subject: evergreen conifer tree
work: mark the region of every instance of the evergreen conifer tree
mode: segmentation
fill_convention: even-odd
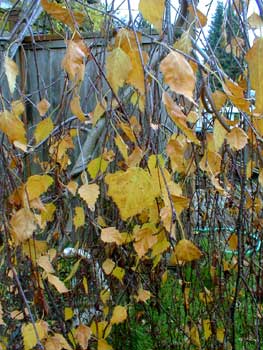
[[[226,42],[223,32],[224,25],[224,6],[222,1],[218,1],[215,13],[212,20],[209,30],[208,38],[208,42],[215,55],[219,62],[223,70],[228,76],[234,80],[237,78],[241,71],[239,66],[235,58],[232,53],[226,53],[226,47],[228,43],[233,35],[237,35],[238,29],[234,24],[234,20],[235,16],[236,16],[231,8],[227,8],[228,16],[231,20],[231,28],[227,25],[225,29],[228,37]],[[209,55],[212,54],[208,52]]]

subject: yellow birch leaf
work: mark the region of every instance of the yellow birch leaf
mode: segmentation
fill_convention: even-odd
[[[108,166],[109,162],[109,161],[106,160],[101,156],[90,161],[87,166],[87,170],[92,180],[93,180],[100,174],[105,172]]]
[[[125,274],[125,270],[117,266],[116,265],[112,260],[108,258],[103,262],[102,267],[105,273],[108,275],[112,274],[115,278],[116,277],[121,283],[123,278]]]
[[[152,249],[151,258],[155,257],[158,255],[160,255],[166,251],[170,246],[170,244],[167,239],[166,236],[165,230],[162,230],[157,236],[157,243],[155,243],[151,249]]]
[[[27,324],[23,324],[21,329],[22,333],[24,346],[24,350],[30,350],[34,348],[37,344],[37,337],[35,331],[35,329],[36,329],[40,341],[48,336],[48,325],[45,321],[41,320],[35,322],[35,328],[34,327],[32,323]]]
[[[67,186],[67,188],[69,191],[73,196],[75,195],[78,188],[78,186],[77,182],[73,181],[70,181]]]
[[[247,179],[250,179],[252,175],[253,171],[253,170],[256,166],[256,165],[255,161],[252,161],[251,159],[247,161],[246,168],[246,173]]]
[[[261,169],[259,173],[258,180],[259,184],[263,187],[263,169]]]
[[[190,13],[193,17],[194,18],[198,17],[198,21],[197,24],[200,24],[201,28],[202,27],[206,26],[207,22],[207,18],[201,11],[196,8],[195,10],[191,4],[188,8],[188,9]]]
[[[42,120],[37,124],[36,129],[34,134],[36,142],[37,143],[38,143],[46,139],[51,134],[54,129],[54,125],[50,117],[49,117]]]
[[[89,338],[90,340],[92,332],[90,328],[90,327],[87,326],[83,324],[80,324],[75,330],[75,338],[80,346],[84,350],[88,348]]]
[[[170,159],[173,172],[177,171],[178,173],[184,172],[185,168],[184,161],[184,146],[178,140],[174,139],[170,139],[167,144],[166,147],[166,152]]]
[[[237,250],[238,244],[238,238],[237,234],[232,234],[229,238],[228,240],[228,244],[231,250]]]
[[[184,288],[184,294],[183,292],[184,296],[184,304],[186,309],[189,310],[189,304],[190,306],[189,301],[190,290],[191,290],[189,287],[185,287],[187,288]]]
[[[76,11],[72,11],[64,7],[57,3],[51,3],[47,1],[49,0],[41,0],[41,4],[43,8],[46,12],[57,20],[62,22],[68,26],[74,31],[76,26],[76,24],[80,25],[84,22],[85,18],[85,16],[82,12]]]
[[[93,335],[98,339],[102,339],[102,338],[106,339],[109,335],[111,331],[112,327],[112,326],[108,321],[104,321],[96,322],[98,321],[93,321],[90,327]]]
[[[60,294],[61,293],[67,293],[69,291],[61,280],[57,277],[51,274],[47,274],[48,282],[54,286]]]
[[[225,329],[223,328],[217,328],[216,335],[217,339],[220,343],[224,343],[224,341]]]
[[[141,97],[145,95],[145,80],[144,69],[142,63],[140,54],[138,49],[132,49],[128,54],[130,58],[132,66],[132,68],[129,72],[128,77],[126,82],[130,84],[135,87],[138,91]],[[143,64],[146,65],[147,63],[149,58],[147,52],[143,51],[142,50],[142,54]],[[136,43],[136,48],[137,48],[137,44]],[[142,100],[141,103],[145,100]]]
[[[6,110],[2,111],[4,112],[0,112],[0,130],[7,135],[8,139],[12,142],[17,141],[22,144],[26,144],[27,143],[26,136],[26,132],[24,124],[19,118],[19,117],[12,113]]]
[[[109,227],[101,230],[101,240],[106,243],[116,243],[117,245],[121,245],[123,242],[123,235],[114,227]]]
[[[100,294],[100,298],[104,305],[106,305],[110,298],[110,291],[106,289],[105,289],[101,291]]]
[[[189,262],[200,259],[202,255],[201,251],[190,241],[186,239],[183,239],[178,242],[173,251],[171,259],[171,263],[176,265],[180,261],[185,262]]]
[[[40,115],[40,116],[44,116],[50,107],[50,104],[45,98],[43,99],[37,104],[37,108]]]
[[[156,229],[155,225],[149,224],[145,224],[141,227],[137,226],[136,225],[133,232],[135,240],[134,244],[134,248],[139,257],[140,258],[145,255],[148,251],[150,249],[156,244],[158,240],[157,237],[156,233],[157,229]]]
[[[121,47],[122,50],[128,54],[130,52],[129,51],[133,50],[138,49],[137,46],[136,35],[139,42],[140,44],[142,40],[142,34],[138,32],[135,34],[132,30],[124,29],[126,28],[121,28],[118,32],[115,39],[115,48]]]
[[[217,110],[218,111],[222,110],[221,109],[224,105],[227,99],[226,94],[219,90],[217,90],[212,93],[212,98],[214,103]]]
[[[114,268],[115,268],[115,263],[110,259],[108,258],[103,262],[102,267],[104,271],[107,275],[111,274]]]
[[[75,207],[75,211],[74,220],[73,218],[74,225],[76,230],[80,227],[84,226],[85,222],[85,216],[84,209],[81,207]]]
[[[16,244],[22,243],[23,242],[30,238],[33,234],[37,227],[34,214],[28,209],[24,208],[20,208],[17,212],[13,214],[10,221],[11,231],[12,236]]]
[[[130,141],[135,142],[136,142],[136,139],[133,131],[130,125],[126,123],[122,122],[121,123],[120,121],[119,126],[128,138]]]
[[[263,27],[263,22],[262,18],[256,13],[254,12],[249,16],[248,21],[249,24],[252,29],[259,29]]]
[[[22,247],[22,251],[24,255],[31,258],[34,263],[36,262],[36,258],[37,260],[42,254],[47,252],[48,249],[47,242],[43,240],[29,239],[27,242],[23,243]],[[32,253],[33,251],[33,255]]]
[[[226,137],[227,133],[227,132],[220,122],[216,119],[214,123],[214,127],[213,138],[215,147],[215,151],[218,152],[220,149]]]
[[[140,301],[145,303],[145,302],[151,298],[151,292],[142,288],[139,288],[137,296],[135,297],[138,303]]]
[[[24,114],[25,108],[24,103],[20,100],[16,100],[11,103],[12,111],[17,117],[21,115],[23,112]]]
[[[64,317],[65,321],[72,319],[74,315],[74,313],[73,309],[69,307],[65,307],[64,310]]]
[[[141,168],[137,167],[130,167],[126,172],[118,171],[112,174],[106,174],[105,181],[108,186],[108,195],[112,197],[113,200],[116,204],[120,210],[120,214],[123,220],[127,220],[128,218],[141,213],[145,209],[150,207],[155,199],[159,194],[158,188],[154,187],[150,174]]]
[[[105,112],[107,107],[107,103],[105,99],[102,99],[102,101],[98,101],[95,107],[95,108],[91,114],[90,112],[91,119],[93,126],[97,123],[98,120],[102,117]]]
[[[105,228],[107,225],[105,220],[100,214],[97,219],[97,223],[101,228]]]
[[[198,328],[194,325],[190,330],[190,337],[191,343],[198,347],[200,349],[201,349],[201,345],[200,340]]]
[[[174,207],[177,214],[178,215],[180,215],[185,208],[186,210],[189,206],[189,204],[190,200],[187,197],[175,195],[171,194],[171,198],[173,202]],[[166,201],[166,205],[168,204]]]
[[[79,267],[81,261],[81,257],[76,263],[75,262],[69,274],[65,279],[64,282],[66,282],[72,279],[76,273]]]
[[[126,162],[128,167],[135,167],[139,166],[140,163],[143,157],[143,152],[140,148],[136,146],[132,152],[129,156],[127,162]]]
[[[171,206],[164,206],[160,211],[160,217],[163,224],[163,225],[168,232],[172,232],[174,226],[172,218],[172,213]]]
[[[233,104],[238,108],[245,112],[250,113],[249,105],[250,105],[249,101],[248,100],[244,98],[244,89],[236,83],[233,82],[233,81],[226,79],[224,84],[223,85],[224,90],[226,94]]]
[[[51,263],[49,255],[42,255],[44,256],[40,256],[37,261],[37,264],[42,268],[48,273],[55,273],[55,271]]]
[[[206,151],[204,155],[199,163],[199,166],[202,171],[205,171],[214,176],[220,173],[221,167],[221,163],[222,159],[220,155],[216,152]]]
[[[125,270],[122,268],[118,266],[116,266],[112,272],[112,275],[116,278],[121,282],[122,282],[123,278],[125,275]]]
[[[128,77],[128,75],[132,67],[131,65],[131,61],[129,57],[122,49],[118,47],[113,50],[107,57],[106,62],[106,66],[107,78],[114,92],[117,94],[119,89],[123,86],[125,81]]]
[[[52,222],[54,218],[54,214],[56,210],[56,206],[52,203],[47,203],[44,205],[44,209],[41,212],[41,222],[44,223],[48,222]]]
[[[254,43],[252,47],[247,53],[245,57],[248,63],[249,69],[249,76],[251,84],[252,90],[253,88],[256,92],[256,110],[253,112],[262,114],[263,112],[263,69],[262,65],[263,49],[263,38],[258,38]]]
[[[165,0],[140,0],[139,6],[139,10],[143,16],[145,20],[146,20],[152,24],[158,31],[160,34],[162,31],[162,25],[165,7]]]
[[[57,252],[55,248],[52,248],[48,250],[48,254],[51,262],[53,261],[57,254]]]
[[[81,108],[80,101],[80,96],[74,96],[71,101],[70,103],[70,107],[73,114],[74,115],[82,122],[86,121],[86,118]]]
[[[179,94],[183,95],[187,98],[193,103],[193,92],[195,87],[195,83],[196,79],[192,68],[186,60],[183,55],[176,52],[171,52],[160,62],[160,69],[164,76],[164,82],[169,86],[171,90]]]
[[[180,108],[165,91],[163,94],[162,100],[170,117],[174,122],[178,128],[180,128],[185,135],[193,142],[198,145],[200,145],[200,141],[197,138],[194,132],[191,128],[188,127],[187,123],[187,119],[186,115],[182,112]]]
[[[126,162],[128,159],[128,147],[121,137],[119,136],[121,135],[117,135],[114,140],[115,140],[115,143],[124,159]]]
[[[49,337],[48,337],[45,343],[45,350],[61,350],[62,348],[62,346],[59,339],[55,336],[51,336]]]
[[[19,70],[17,64],[12,59],[7,56],[5,58],[5,74],[6,74],[9,87],[11,93],[13,94],[15,89],[16,83],[16,79],[19,72]]]
[[[205,291],[199,293],[199,297],[200,301],[201,301],[205,304],[208,305],[206,304],[211,303],[213,302],[213,298],[211,293],[208,289],[204,287]]]
[[[130,100],[130,101],[133,105],[134,106],[138,107],[138,108],[140,112],[144,112],[145,99],[143,95],[142,97],[137,91],[135,91],[132,96]]]
[[[55,333],[53,336],[49,337],[45,343],[45,350],[66,350],[72,350],[72,348],[61,334]]]
[[[141,56],[138,46],[136,38],[137,38],[140,44],[142,38],[141,33],[137,33],[136,32],[136,37],[134,32],[130,30],[125,29],[121,29],[118,33],[115,40],[115,47],[118,48],[120,47],[130,58],[132,68],[130,70],[126,82],[130,84],[135,87],[139,91],[140,97],[144,96],[145,92],[145,88],[144,69],[142,63],[146,64],[148,60],[148,55],[145,51],[141,51]],[[142,105],[143,99],[141,97],[139,105]]]
[[[104,339],[99,339],[98,342],[97,350],[113,350],[112,346],[108,344],[106,340]]]
[[[203,325],[205,340],[208,340],[211,335],[212,335],[211,324],[210,320],[208,319],[204,320],[203,321]]]
[[[90,210],[93,211],[95,210],[95,204],[99,195],[100,191],[99,190],[99,186],[96,184],[83,184],[78,190],[78,192],[80,196],[87,204]]]
[[[66,71],[68,75],[70,80],[78,82],[83,80],[85,71],[84,59],[87,54],[86,49],[87,51],[85,44],[81,41],[75,42],[77,41],[70,40],[68,43],[67,50],[62,62],[62,68]]]
[[[3,319],[3,309],[1,303],[0,304],[0,325],[5,325],[5,323]]]
[[[111,324],[118,324],[124,322],[127,318],[127,311],[126,307],[120,306],[122,305],[118,305],[114,308],[111,320]]]
[[[23,320],[24,318],[23,311],[19,310],[15,310],[13,311],[12,311],[10,315],[12,319],[17,320]]]
[[[84,288],[85,293],[88,294],[88,282],[86,276],[84,276],[83,279],[82,283]]]
[[[174,48],[183,52],[189,55],[190,55],[192,49],[192,45],[191,38],[189,31],[185,31],[181,36],[180,39],[175,42],[174,47]]]
[[[226,138],[228,143],[233,150],[239,150],[243,149],[246,145],[248,141],[248,137],[244,130],[238,127],[234,127],[227,135]]]
[[[45,192],[47,191],[49,187],[53,184],[54,181],[52,177],[48,175],[33,175],[28,178],[26,183],[25,186],[26,191],[29,201],[30,201],[39,197]]]

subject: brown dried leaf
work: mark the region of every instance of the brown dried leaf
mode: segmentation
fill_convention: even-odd
[[[195,87],[195,83],[196,79],[192,68],[186,60],[183,55],[173,51],[168,54],[160,63],[160,69],[164,76],[164,82],[169,85],[170,89],[175,92],[179,94],[183,95],[187,98],[193,103],[193,92]]]
[[[33,234],[37,227],[35,217],[33,213],[28,209],[24,208],[19,209],[14,215],[13,213],[10,223],[12,231],[11,232],[14,240],[16,244],[22,243],[23,242],[30,238]]]
[[[70,107],[73,114],[82,122],[86,121],[86,118],[81,108],[80,101],[80,96],[74,96],[71,101],[70,103]]]
[[[78,190],[78,192],[80,196],[87,204],[90,210],[93,211],[95,210],[95,204],[99,195],[100,192],[99,187],[97,184],[83,184]]]
[[[248,141],[248,137],[244,130],[238,127],[235,127],[228,133],[226,138],[228,143],[233,150],[239,150],[245,147]]]
[[[76,24],[81,25],[84,21],[86,16],[82,13],[77,11],[70,11],[66,8],[62,7],[60,4],[56,3],[51,3],[46,0],[41,0],[41,4],[43,8],[46,12],[57,20],[62,22],[70,27],[74,32],[76,25]]]
[[[26,132],[24,124],[19,118],[19,117],[12,113],[6,110],[4,110],[4,111],[0,113],[0,130],[5,133],[10,141],[11,142],[13,142],[17,141],[22,144],[26,144],[27,143],[26,136]]]
[[[202,27],[206,26],[207,22],[207,16],[204,15],[201,11],[196,8],[195,10],[191,4],[189,7],[188,5],[188,9],[193,18],[198,18],[198,20],[197,24],[201,26]]]
[[[174,249],[171,259],[171,264],[178,264],[178,262],[190,262],[194,260],[199,260],[202,255],[201,251],[190,241],[186,239],[183,239],[179,241]]]
[[[69,292],[69,291],[65,285],[58,277],[48,273],[47,275],[48,281],[51,284],[56,288],[59,293],[65,293]]]
[[[77,341],[83,350],[87,349],[88,347],[89,340],[91,337],[92,332],[90,328],[87,326],[83,324],[80,324],[75,330],[75,337]]]
[[[85,68],[84,59],[87,55],[87,49],[85,43],[82,41],[77,41],[69,40],[65,56],[64,57],[62,63],[62,68],[68,73],[70,80],[78,82],[83,80],[84,76]]]
[[[170,117],[174,122],[178,128],[180,128],[183,133],[193,142],[198,145],[200,145],[200,141],[197,138],[194,132],[191,128],[188,127],[187,123],[187,119],[186,115],[182,112],[180,108],[172,99],[166,92],[165,93],[164,91],[162,100],[165,106]]]
[[[263,27],[263,22],[262,18],[256,13],[254,12],[249,16],[248,21],[249,24],[252,29],[259,29]]]
[[[40,115],[40,116],[44,116],[50,107],[50,104],[45,98],[43,99],[37,104],[37,108]]]
[[[263,38],[258,38],[254,43],[252,47],[247,53],[245,57],[248,63],[249,67],[250,78],[251,86],[256,92],[256,110],[253,112],[262,114],[263,112],[263,67],[262,63],[263,51]]]

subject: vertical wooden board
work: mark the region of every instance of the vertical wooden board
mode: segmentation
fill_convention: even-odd
[[[52,106],[52,108],[55,108],[59,103],[61,99],[63,91],[64,83],[64,72],[61,66],[62,61],[65,54],[65,49],[63,48],[61,49],[51,49],[50,52],[50,74],[52,81],[51,80],[52,85],[50,88],[50,92],[51,98],[50,102]]]

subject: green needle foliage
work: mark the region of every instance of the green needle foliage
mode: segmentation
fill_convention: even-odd
[[[238,27],[236,23],[236,15],[233,10],[233,9],[229,7],[225,10],[224,7],[223,2],[219,1],[209,29],[208,37],[208,41],[210,48],[207,49],[208,54],[211,55],[210,49],[211,48],[220,65],[223,70],[231,79],[236,80],[241,71],[240,62],[237,62],[237,58],[233,55],[233,42],[235,42],[234,38],[238,36]],[[225,22],[225,17],[227,19]]]

